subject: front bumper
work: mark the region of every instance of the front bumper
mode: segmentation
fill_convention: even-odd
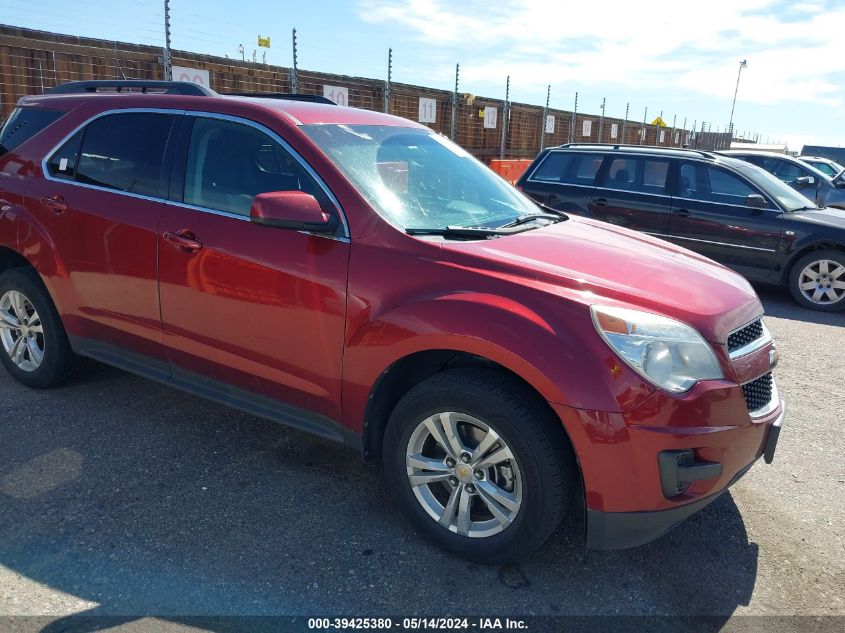
[[[741,478],[759,458],[759,453],[750,463],[736,473],[722,489],[705,497],[668,509],[653,511],[608,512],[587,508],[587,525],[586,544],[588,548],[605,550],[630,548],[645,544],[661,536],[689,517],[714,501],[731,485]],[[786,405],[781,401],[780,411],[775,419],[771,422],[762,454],[767,464],[772,462],[781,429],[785,421]]]

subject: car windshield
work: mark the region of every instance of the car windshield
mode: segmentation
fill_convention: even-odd
[[[359,191],[386,220],[403,229],[433,229],[445,227],[500,227],[541,211],[536,205],[456,144],[428,129],[372,125],[306,125],[301,128],[344,173]]]
[[[731,165],[736,169],[741,172],[762,190],[769,195],[775,198],[786,211],[795,211],[808,208],[817,208],[809,200],[776,177],[763,169],[752,164],[738,159],[728,159]]]

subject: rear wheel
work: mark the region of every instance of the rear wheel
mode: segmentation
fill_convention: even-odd
[[[404,396],[392,413],[384,439],[384,458],[387,480],[415,525],[441,546],[455,554],[480,562],[493,563],[520,559],[541,545],[560,523],[565,514],[575,477],[574,460],[563,428],[531,391],[509,377],[485,370],[450,370],[424,381]]]
[[[792,267],[789,279],[789,287],[792,295],[797,302],[805,307],[821,311],[834,312],[845,309],[845,251],[829,249],[822,249],[807,254],[799,259]]]
[[[0,275],[0,360],[10,373],[20,382],[32,388],[46,388],[56,386],[65,381],[73,368],[74,356],[58,314],[38,275],[30,269],[11,269]]]

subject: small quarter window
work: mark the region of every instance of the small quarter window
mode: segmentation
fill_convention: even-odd
[[[63,115],[63,111],[26,107],[22,107],[15,110],[0,128],[0,156],[13,150],[50,125]]]
[[[48,164],[48,172],[53,177],[66,180],[75,180],[76,169],[83,132],[79,131],[75,135],[62,145],[62,147],[53,154]]]
[[[595,179],[603,160],[603,155],[599,154],[554,151],[549,153],[533,175],[532,180],[570,184],[586,185],[591,186],[595,184]]]

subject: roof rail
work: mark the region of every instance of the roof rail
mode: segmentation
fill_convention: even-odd
[[[261,98],[279,99],[337,105],[337,103],[321,95],[310,95],[286,93],[279,93],[259,92],[255,93],[243,92],[235,93],[219,93],[223,96],[235,96]]]
[[[632,144],[591,143],[579,143],[568,143],[557,146],[554,148],[574,148],[578,147],[597,148],[625,149],[656,150],[683,151],[695,153],[707,158],[714,158],[714,152],[690,148],[668,147]]]
[[[87,81],[72,81],[61,84],[47,90],[44,94],[81,94],[104,93],[124,93],[165,94],[195,96],[217,96],[215,92],[203,86],[189,82],[148,80],[89,80]]]

